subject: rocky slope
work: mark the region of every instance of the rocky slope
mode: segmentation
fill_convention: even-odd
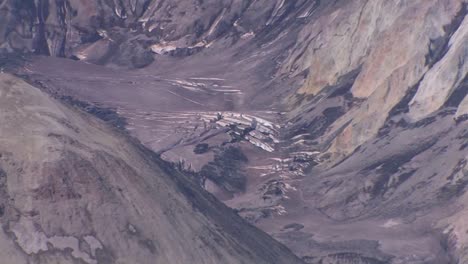
[[[327,101],[327,93],[336,85],[347,82],[340,92],[349,94],[352,100],[362,101],[357,111],[349,111],[331,127],[330,134],[340,129],[344,130],[332,143],[332,149],[337,153],[348,155],[357,147],[377,134],[378,130],[384,126],[386,120],[401,112],[407,112],[407,117],[412,123],[424,119],[438,110],[449,107],[458,108],[455,118],[466,114],[461,103],[466,94],[466,82],[468,67],[465,61],[467,54],[468,23],[466,19],[467,3],[463,1],[417,1],[404,3],[377,1],[351,1],[328,16],[323,16],[302,30],[292,56],[299,59],[285,65],[284,71],[299,74],[307,69],[309,73],[305,83],[298,92],[302,94],[320,97]],[[298,52],[304,52],[300,57]]]
[[[43,1],[21,7],[5,0],[0,8],[9,27],[2,27],[2,50],[9,52],[29,51],[48,56],[31,56],[19,61],[9,56],[4,68],[22,76],[48,92],[125,129],[167,160],[190,172],[204,187],[237,211],[242,216],[277,238],[309,263],[463,263],[468,261],[465,226],[466,202],[468,125],[467,68],[468,47],[467,0],[370,1],[362,0],[343,1],[248,1]],[[67,8],[57,8],[58,2]]]
[[[1,74],[0,79],[0,221],[2,227],[0,234],[0,258],[3,263],[13,264],[22,263],[213,263],[303,263],[288,250],[264,233],[246,223],[229,209],[176,171],[170,168],[151,152],[97,120],[70,106],[65,106],[22,81],[9,75]]]
[[[252,37],[258,29],[274,22],[284,11],[285,7],[301,6],[305,7],[311,5],[305,1],[291,3],[268,1],[244,1],[194,0],[177,2],[160,0],[90,1],[69,1],[29,0],[25,1],[3,0],[0,6],[3,27],[0,36],[1,49],[11,51],[28,51],[40,54],[72,58],[100,63],[123,65],[134,67],[146,66],[153,61],[153,52],[158,54],[169,53],[177,55],[187,55],[214,44],[214,40],[223,39],[223,46],[228,46],[240,40]]]

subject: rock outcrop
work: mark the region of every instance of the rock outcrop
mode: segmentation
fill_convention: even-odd
[[[421,120],[447,105],[461,109],[460,101],[466,96],[467,56],[467,3],[463,1],[414,1],[406,3],[382,1],[351,1],[319,17],[302,30],[292,56],[298,58],[285,65],[285,73],[293,69],[293,74],[300,74],[306,69],[309,73],[305,83],[298,92],[322,97],[327,88],[338,83],[340,78],[354,70],[359,69],[354,82],[349,84],[349,94],[354,98],[364,100],[357,110],[345,113],[331,128],[330,135],[344,129],[333,142],[334,151],[345,156],[375,135],[391,115],[391,110],[405,99],[410,101],[402,103],[408,106],[408,117],[413,121]]]

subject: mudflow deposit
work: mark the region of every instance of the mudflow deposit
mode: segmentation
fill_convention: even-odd
[[[468,0],[0,0],[0,264],[219,264],[223,263],[267,264],[443,264],[468,263]]]

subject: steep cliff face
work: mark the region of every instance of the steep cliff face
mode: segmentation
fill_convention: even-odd
[[[0,258],[3,263],[170,263],[303,263],[289,251],[260,230],[249,225],[229,209],[161,161],[151,152],[111,129],[99,121],[71,107],[63,105],[22,81],[9,75],[1,74],[0,80],[0,221],[2,228],[0,232]]]
[[[446,107],[459,108],[457,116],[463,115],[465,105],[460,103],[466,95],[466,81],[468,69],[466,59],[468,52],[466,42],[468,38],[467,3],[463,1],[423,1],[401,2],[375,1],[351,1],[327,14],[320,17],[302,30],[297,44],[292,55],[297,60],[290,60],[283,71],[299,74],[305,70],[309,72],[306,81],[298,92],[302,94],[324,97],[331,86],[338,84],[343,77],[354,71],[351,82],[347,85],[348,93],[353,99],[361,101],[358,107],[349,111],[331,127],[330,134],[345,129],[333,142],[332,150],[346,156],[363,143],[375,136],[386,120],[396,113],[391,111],[397,106],[408,108],[407,118],[413,122],[421,120],[437,111]]]
[[[379,240],[381,250],[396,257],[388,261],[383,254],[375,258],[388,263],[454,263],[466,261],[466,247],[460,217],[465,214],[464,196],[468,174],[466,165],[468,136],[466,118],[468,38],[467,31],[467,1],[349,1],[320,15],[300,31],[298,41],[280,72],[287,76],[306,76],[297,93],[288,98],[291,111],[287,136],[294,145],[289,147],[294,151],[317,152],[313,167],[300,184],[300,200],[313,203],[319,212],[340,223],[345,240],[379,237],[376,233],[386,234]],[[393,234],[409,228],[415,232],[406,231],[408,241],[424,250],[413,256],[394,255],[400,250],[394,243]],[[306,219],[297,222],[306,227],[298,232],[306,235],[319,227],[307,230]],[[332,239],[336,227],[333,223],[329,231],[319,233]],[[308,214],[311,219],[323,219],[312,211]],[[285,235],[280,235],[284,242],[291,238]],[[312,237],[303,241],[316,241]],[[361,227],[356,221],[366,225]],[[426,232],[434,232],[428,236]]]
[[[463,263],[468,261],[465,226],[467,173],[468,119],[467,75],[468,41],[467,0],[367,1],[363,0],[341,1],[229,1],[215,0],[193,1],[46,1],[20,5],[4,0],[0,6],[6,26],[0,26],[3,51],[30,51],[51,56],[31,56],[24,60],[0,64],[52,94],[125,129],[165,159],[188,171],[203,186],[245,218],[272,235],[310,263]]]

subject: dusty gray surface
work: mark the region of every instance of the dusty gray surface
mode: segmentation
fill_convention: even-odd
[[[1,73],[0,78],[0,190],[1,222],[0,241],[0,260],[4,264],[29,263],[203,263],[303,263],[300,259],[293,255],[287,248],[245,221],[211,195],[163,162],[150,151],[124,135],[111,129],[102,122],[73,107],[64,105],[17,78]]]

